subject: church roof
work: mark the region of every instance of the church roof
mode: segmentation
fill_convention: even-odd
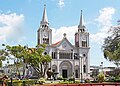
[[[51,45],[54,46],[58,45],[61,41],[59,41],[54,44]]]
[[[68,40],[66,37],[66,33],[62,34],[64,35],[63,39],[60,41],[59,41],[54,44],[51,45],[54,47],[58,47],[65,41],[72,47],[74,47]]]

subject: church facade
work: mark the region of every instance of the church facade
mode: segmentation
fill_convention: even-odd
[[[47,44],[47,45],[46,49],[44,53],[49,54],[52,58],[52,60],[49,66],[52,70],[53,71],[58,73],[58,77],[61,76],[64,78],[69,78],[73,76],[77,79],[84,79],[88,78],[89,74],[89,66],[90,68],[89,61],[89,49],[90,51],[89,42],[89,32],[87,31],[85,26],[83,22],[83,15],[81,10],[80,22],[78,26],[78,31],[75,33],[74,38],[75,43],[74,45],[70,43],[70,42],[67,38],[66,33],[63,33],[63,39],[62,39],[56,43],[53,44],[52,41],[52,30],[49,26],[48,19],[47,20],[46,6],[44,6],[44,10],[42,20],[40,24],[39,28],[37,32],[37,44]]]

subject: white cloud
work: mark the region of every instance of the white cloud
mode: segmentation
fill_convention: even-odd
[[[68,27],[61,27],[58,29],[56,29],[52,28],[52,33],[54,38],[53,39],[53,43],[55,43],[62,40],[63,38],[63,34],[66,33],[66,36],[69,41],[73,44],[74,42],[74,36],[76,31],[77,33],[77,28],[78,30],[77,26],[72,26]]]
[[[15,13],[5,14],[1,13],[3,14],[0,14],[0,42],[15,42],[19,41],[19,40],[22,36],[22,29],[24,18],[24,16],[22,14],[18,15]]]
[[[97,19],[95,19],[96,24],[97,23],[99,30],[100,31],[94,34],[91,34],[90,37],[92,42],[101,43],[103,43],[105,37],[106,38],[109,34],[108,32],[109,30],[112,25],[112,18],[115,13],[115,9],[111,7],[106,7],[108,8],[104,8],[99,11],[99,15]]]
[[[98,17],[96,18],[94,23],[97,23],[94,25],[98,24],[97,25],[99,29],[99,31],[98,32],[94,34],[90,34],[90,41],[97,43],[103,43],[105,36],[106,38],[109,34],[108,31],[112,25],[112,17],[115,12],[115,9],[111,7],[107,7],[109,8],[104,8],[98,12],[100,13]],[[63,27],[65,26],[61,27],[58,29],[56,29],[52,28],[52,33],[54,38],[53,39],[53,43],[60,41],[63,37],[63,34],[66,33],[67,35],[68,40],[72,43],[74,44],[74,35],[76,31],[77,33],[78,27],[76,26]]]
[[[61,8],[65,6],[64,0],[59,0],[58,4],[60,7]]]

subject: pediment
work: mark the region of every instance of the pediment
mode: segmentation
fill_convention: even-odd
[[[56,47],[60,50],[72,50],[74,48],[72,44],[66,39],[68,38],[64,38]]]

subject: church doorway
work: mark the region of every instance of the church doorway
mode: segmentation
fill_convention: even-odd
[[[75,78],[78,78],[78,70],[75,70]]]
[[[62,72],[63,79],[64,78],[68,78],[67,74],[67,70],[63,69]]]
[[[69,61],[68,61],[65,60],[61,62],[59,66],[59,70],[60,76],[64,77],[62,78],[67,78],[72,76],[73,73],[72,68],[72,63]]]

